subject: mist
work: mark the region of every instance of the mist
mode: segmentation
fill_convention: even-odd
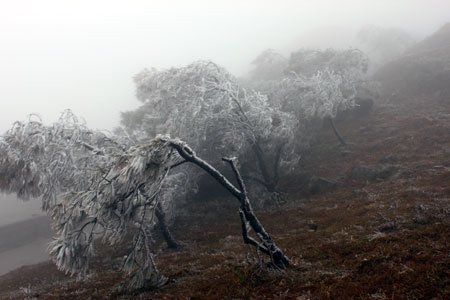
[[[144,298],[210,297],[239,299],[293,296],[303,299],[395,298],[436,299],[448,294],[448,279],[442,279],[448,260],[449,197],[450,151],[450,1],[444,0],[277,0],[167,0],[94,0],[64,1],[0,0],[0,297],[31,298],[35,296],[116,297],[113,287],[121,264],[136,273],[129,277]],[[92,286],[73,289],[66,273],[83,273],[91,256],[93,260]],[[106,275],[105,290],[94,287],[111,269],[115,276]],[[166,284],[177,286],[159,294],[158,288]],[[243,240],[249,249],[232,248]],[[51,258],[56,264],[33,265]],[[203,293],[210,284],[218,294]],[[266,281],[276,268],[280,273]],[[234,197],[241,205],[225,201]],[[27,264],[28,268],[11,271]]]
[[[0,99],[2,107],[0,119],[0,132],[5,132],[15,120],[25,120],[30,113],[39,113],[45,122],[53,122],[65,108],[71,108],[76,114],[85,118],[89,126],[100,129],[111,129],[119,124],[119,112],[135,108],[137,104],[132,77],[145,67],[165,68],[184,65],[198,59],[211,59],[239,77],[248,73],[250,63],[263,49],[272,48],[285,55],[301,47],[347,47],[355,45],[354,35],[363,25],[372,24],[382,27],[400,27],[420,38],[434,31],[450,19],[450,3],[446,1],[273,1],[87,1],[66,2],[43,0],[39,1],[2,1],[0,8],[0,78],[1,82]]]

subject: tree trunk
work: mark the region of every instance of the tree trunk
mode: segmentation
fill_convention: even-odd
[[[337,129],[332,118],[330,117],[327,118],[335,134],[339,141],[340,141],[341,145],[346,146],[347,144],[346,142],[341,135]]]
[[[181,247],[180,246],[173,237],[166,223],[166,221],[165,214],[162,207],[160,203],[158,203],[155,213],[156,217],[157,217],[159,226],[162,233],[165,241],[169,249],[178,249]]]
[[[245,243],[255,246],[258,249],[269,256],[273,265],[281,269],[284,269],[289,266],[290,260],[275,243],[266,231],[254,212],[249,201],[245,185],[233,159],[224,158],[223,160],[229,163],[233,171],[239,186],[239,190],[224,176],[220,172],[205,161],[196,156],[193,150],[184,143],[176,140],[171,142],[171,146],[187,161],[191,162],[201,168],[213,177],[216,181],[227,189],[240,203],[240,213],[243,239]],[[261,241],[259,242],[249,236],[249,231],[247,227],[247,223]]]
[[[262,179],[264,180],[260,181],[260,183],[261,183],[265,186],[268,191],[272,193],[276,192],[277,180],[278,179],[274,177],[276,176],[271,176],[268,170],[262,149],[259,145],[258,141],[254,141],[256,142],[252,145],[252,149],[256,157],[258,166],[261,172]]]

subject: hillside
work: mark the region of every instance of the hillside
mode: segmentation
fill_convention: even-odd
[[[424,40],[414,45],[409,49],[408,49],[407,53],[417,53],[425,51],[429,51],[449,47],[450,45],[450,23],[448,23],[443,26],[436,32],[430,36],[425,38]]]
[[[0,275],[1,275],[20,266],[37,263],[48,259],[48,255],[46,251],[46,244],[50,241],[52,233],[49,225],[49,221],[46,216],[42,216],[6,225],[0,227]]]
[[[139,294],[140,299],[448,299],[450,295],[450,103],[447,98],[396,98],[377,101],[373,112],[366,118],[355,118],[336,123],[351,144],[345,147],[339,146],[330,129],[325,127],[309,153],[303,158],[299,171],[336,180],[337,184],[333,189],[316,194],[300,193],[297,177],[285,181],[285,189],[291,192],[286,203],[258,212],[263,222],[279,244],[293,260],[294,264],[287,272],[269,271],[258,265],[258,258],[253,249],[243,246],[236,203],[231,199],[197,199],[191,208],[191,218],[180,218],[175,225],[174,234],[185,246],[180,252],[168,251],[161,245],[157,258],[158,267],[169,279],[168,284],[160,289]],[[61,273],[49,262],[21,268],[0,277],[0,299],[22,299],[29,296],[47,299],[102,299],[109,298],[134,299],[138,295],[115,292],[121,276],[107,257],[95,262],[97,271],[87,280],[79,282]],[[110,251],[104,251],[103,255],[112,255]]]
[[[51,234],[51,229],[48,223],[48,220],[46,216],[37,217],[23,221],[10,224],[0,227],[0,253],[7,250],[13,249],[16,247],[22,246],[27,243],[39,238],[48,238]]]
[[[450,95],[450,22],[436,32],[410,48],[403,55],[381,67],[374,75],[375,79],[380,80],[388,90],[409,95],[435,95],[446,96]]]

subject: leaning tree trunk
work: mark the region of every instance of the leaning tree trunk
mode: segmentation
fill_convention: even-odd
[[[157,217],[158,221],[158,225],[162,233],[164,239],[169,249],[178,249],[181,247],[180,246],[172,235],[170,231],[166,222],[166,218],[165,213],[161,204],[162,203],[158,201],[157,205],[155,209],[155,216]],[[139,188],[140,192],[148,199],[150,198],[147,194],[143,188]]]
[[[261,174],[262,180],[256,180],[260,183],[265,186],[265,187],[268,191],[272,193],[276,192],[276,187],[278,183],[277,173],[274,173],[274,176],[271,176],[270,173],[266,164],[266,160],[264,159],[264,155],[258,141],[255,141],[252,146],[252,149],[256,157],[258,166]]]
[[[181,245],[177,243],[177,242],[172,235],[168,227],[166,222],[165,213],[162,207],[161,203],[158,203],[155,212],[155,214],[158,220],[158,224],[168,248],[173,249],[179,249]]]
[[[266,163],[268,159],[264,158],[264,153],[260,146],[258,139],[252,144],[252,149],[256,157],[258,166],[260,171],[261,179],[257,177],[250,177],[248,178],[264,186],[271,195],[271,199],[274,203],[278,205],[282,202],[284,198],[282,193],[278,190],[279,176],[279,171],[282,151],[283,151],[284,144],[279,144],[276,148],[275,153],[269,161],[272,160],[272,165],[270,166]],[[269,171],[269,167],[271,167],[271,172]]]
[[[262,180],[257,178],[253,178],[255,181],[265,186],[268,191],[273,194],[277,193],[276,188],[278,184],[278,170],[280,159],[281,150],[275,155],[277,155],[276,159],[274,163],[274,171],[272,175],[270,174],[269,169],[264,158],[263,150],[261,149],[259,137],[254,141],[250,139],[248,140],[255,155],[257,160],[257,163],[261,173]],[[243,123],[248,125],[254,135],[254,126],[247,116],[247,115],[243,108],[239,99],[238,95],[234,94],[229,94],[232,100],[236,105],[238,109],[238,115]],[[225,89],[221,89],[222,91],[229,92],[229,91]]]
[[[259,250],[269,256],[273,265],[281,269],[284,269],[289,266],[290,260],[275,243],[265,229],[253,211],[246,189],[244,182],[236,166],[234,158],[223,158],[224,161],[230,164],[237,181],[239,189],[234,186],[229,180],[207,162],[196,156],[193,150],[184,143],[173,139],[170,144],[179,154],[183,159],[196,165],[213,177],[216,181],[227,189],[240,203],[240,214],[243,239],[245,243],[255,246]],[[250,227],[259,239],[259,241],[249,236]]]
[[[340,141],[341,145],[346,146],[347,144],[345,140],[343,139],[342,135],[341,135],[336,127],[334,122],[332,118],[331,117],[327,117],[328,120],[334,132],[334,133],[338,139]]]

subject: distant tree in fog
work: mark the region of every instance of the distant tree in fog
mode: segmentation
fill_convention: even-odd
[[[366,74],[369,62],[368,57],[358,49],[340,50],[331,49],[321,50],[304,49],[292,53],[287,66],[282,76],[276,80],[254,81],[252,86],[267,94],[270,104],[285,112],[293,113],[299,121],[302,132],[297,134],[297,140],[301,140],[307,146],[308,141],[315,133],[314,127],[325,119],[329,121],[341,143],[346,144],[335,127],[333,120],[339,113],[353,108],[357,105],[356,101],[358,97],[372,97],[373,89],[372,82],[368,80]]]
[[[223,68],[209,61],[199,61],[182,68],[173,68],[160,71],[154,70],[145,70],[134,77],[137,88],[137,97],[144,105],[133,111],[122,113],[122,123],[131,136],[149,137],[159,132],[164,132],[181,138],[189,143],[204,157],[211,159],[221,154],[231,154],[237,156],[244,163],[250,160],[256,161],[256,169],[250,164],[254,179],[261,183],[271,192],[276,192],[281,166],[291,165],[299,158],[295,150],[295,132],[298,121],[292,114],[280,110],[269,103],[266,96],[256,91],[243,89],[234,77]]]
[[[279,83],[277,91],[279,91],[274,93],[276,99],[281,99],[281,104],[285,110],[292,110],[298,118],[309,124],[310,134],[314,136],[315,130],[310,127],[317,123],[317,120],[327,120],[332,127],[341,144],[345,145],[346,143],[335,126],[333,120],[339,113],[353,109],[356,105],[356,99],[357,91],[354,84],[348,80],[348,77],[341,76],[327,69],[308,78],[301,76],[289,76]]]
[[[356,78],[363,76],[367,71],[369,64],[369,60],[366,54],[358,49],[338,50],[329,48],[325,50],[311,49],[302,49],[291,53],[286,71],[284,72],[288,74],[293,72],[306,77],[310,77],[322,71],[328,70],[336,74],[349,77],[349,76],[353,76]]]
[[[355,104],[355,97],[357,92],[355,86],[344,77],[337,74],[332,71],[326,69],[322,71],[318,71],[315,75],[308,77],[293,75],[285,78],[277,84],[276,91],[272,93],[274,100],[278,102],[282,109],[288,111],[292,111],[298,119],[308,121],[316,118],[323,119],[328,117],[335,118],[340,111],[344,111],[353,108]]]
[[[288,59],[272,49],[266,49],[255,58],[251,63],[253,67],[251,71],[250,76],[252,80],[273,80],[282,77],[285,70],[288,64]]]
[[[236,187],[216,169],[202,159],[183,141],[165,136],[160,136],[132,146],[120,137],[110,136],[89,129],[67,110],[56,124],[45,126],[38,120],[16,123],[0,140],[0,172],[2,176],[1,189],[25,198],[41,196],[45,207],[51,216],[55,237],[50,246],[50,252],[58,268],[72,274],[87,275],[90,259],[94,254],[94,241],[115,245],[131,236],[131,242],[123,263],[123,270],[129,275],[128,286],[134,288],[163,285],[167,280],[158,273],[153,254],[152,230],[160,216],[164,189],[176,189],[176,186],[165,186],[172,169],[186,163],[196,165],[228,190],[238,201],[244,242],[255,247],[268,256],[273,266],[282,269],[289,265],[289,260],[277,246],[257,218],[252,209],[244,182],[237,167],[235,158],[222,158],[231,168],[237,183]],[[250,230],[254,231],[256,238],[250,237]]]

